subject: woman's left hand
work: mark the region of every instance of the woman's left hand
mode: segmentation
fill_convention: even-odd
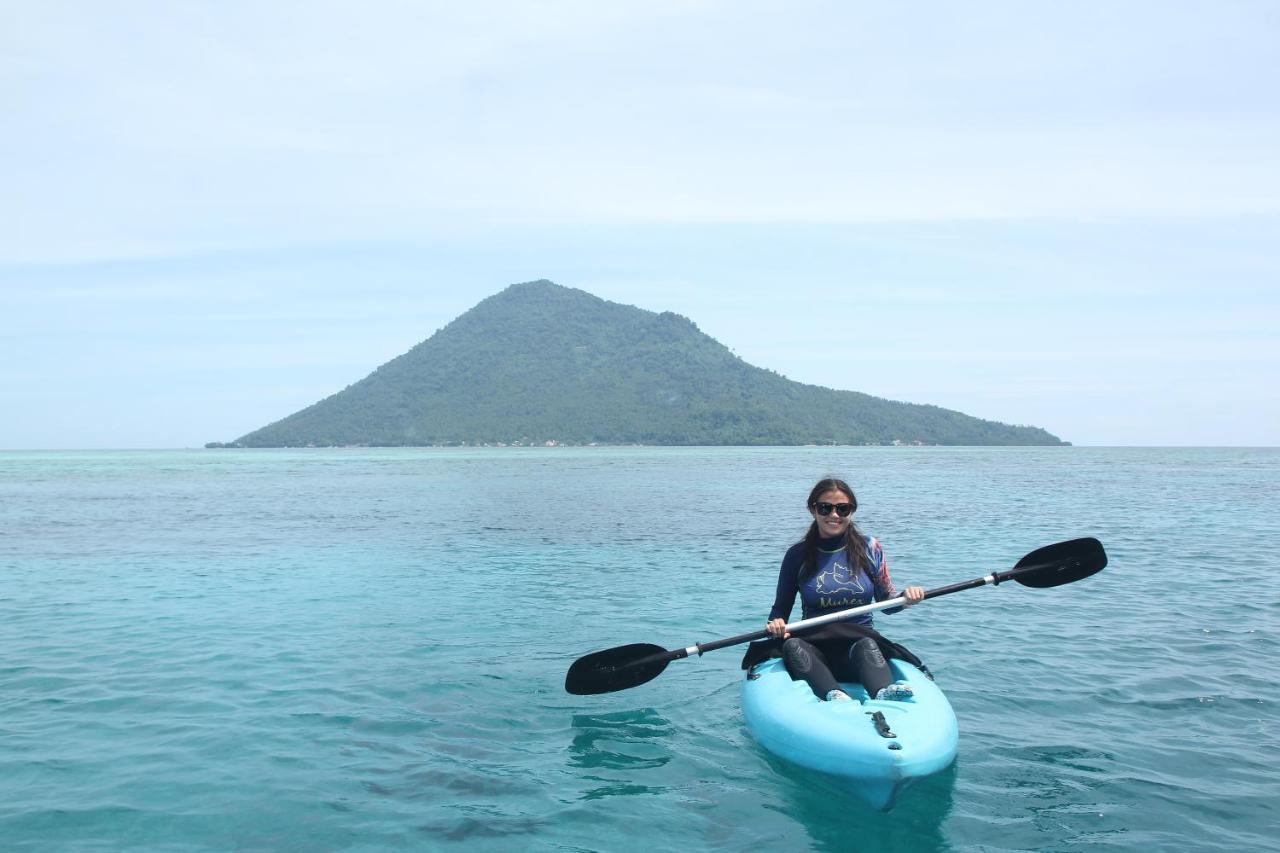
[[[903,597],[906,599],[905,606],[910,607],[924,600],[925,590],[922,586],[907,586],[903,593]]]

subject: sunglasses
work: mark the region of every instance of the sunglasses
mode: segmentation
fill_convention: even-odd
[[[855,506],[851,503],[837,503],[819,502],[814,505],[814,510],[819,516],[826,517],[834,510],[839,517],[845,518],[851,515]]]

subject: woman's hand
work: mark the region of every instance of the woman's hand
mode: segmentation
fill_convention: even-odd
[[[786,626],[786,620],[779,618],[768,621],[766,624],[765,629],[772,638],[785,640],[791,635],[785,630]]]
[[[907,586],[903,592],[903,597],[906,599],[905,606],[910,607],[924,600],[925,590],[922,586]]]

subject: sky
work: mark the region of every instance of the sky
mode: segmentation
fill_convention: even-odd
[[[800,381],[955,409],[984,418],[1040,426],[1076,445],[1280,446],[1280,6],[1272,2],[797,2],[292,2],[84,2],[0,3],[0,449],[193,447],[231,440],[345,388],[508,284],[544,278],[621,303],[684,315],[747,361]]]

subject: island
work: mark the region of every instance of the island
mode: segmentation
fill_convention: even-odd
[[[206,447],[687,445],[1065,445],[1063,441],[1039,427],[999,423],[931,405],[916,404],[795,382],[771,370],[748,364],[685,317],[611,302],[580,290],[541,280],[515,284],[484,300],[417,345],[341,391],[232,441],[210,442]]]

